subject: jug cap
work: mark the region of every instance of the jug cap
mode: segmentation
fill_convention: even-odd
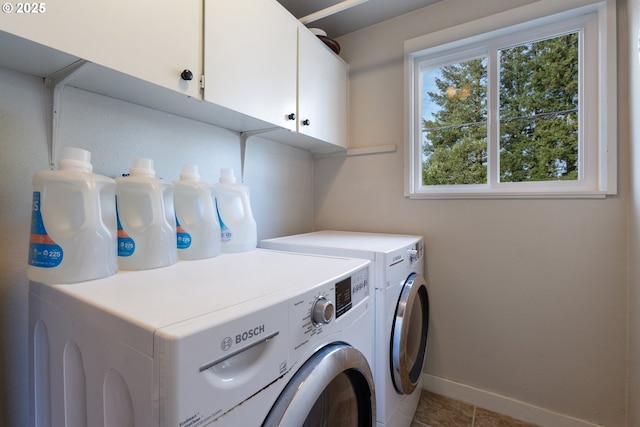
[[[58,165],[59,169],[76,169],[90,172],[94,169],[91,163],[91,152],[80,148],[72,147],[64,147]]]
[[[220,170],[220,175],[219,182],[222,183],[235,183],[236,179],[234,175],[234,169],[225,168]]]
[[[130,170],[130,175],[145,175],[155,177],[156,174],[154,168],[154,163],[152,159],[144,158],[134,158],[132,166]]]
[[[198,181],[200,180],[200,176],[198,170],[198,166],[196,165],[192,165],[186,164],[188,165],[183,165],[182,170],[180,176],[180,180],[189,180]]]

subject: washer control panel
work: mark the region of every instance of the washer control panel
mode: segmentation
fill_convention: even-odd
[[[412,244],[388,253],[387,258],[387,268],[398,268],[398,266],[409,269],[423,259],[424,255],[424,245],[422,239]]]
[[[413,263],[418,261],[423,257],[424,251],[424,245],[422,240],[418,242],[416,242],[414,246],[409,248],[408,252],[410,256],[410,262]]]
[[[369,300],[370,293],[369,286],[369,265],[336,282],[321,285],[290,300],[290,321],[294,352],[301,352],[325,335],[341,331],[343,322],[349,322],[349,318],[360,316],[364,311],[369,309],[373,310],[373,305]]]

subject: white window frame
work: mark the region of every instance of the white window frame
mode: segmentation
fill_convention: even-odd
[[[602,197],[617,194],[617,88],[615,0],[600,1],[586,5],[578,0],[540,0],[532,5],[405,41],[405,69],[406,119],[405,196],[416,199],[435,198],[569,198]],[[499,182],[498,124],[496,120],[498,77],[496,53],[498,49],[576,30],[581,31],[581,42],[580,68],[581,72],[579,148],[581,155],[578,180],[530,182]],[[488,140],[488,184],[436,185],[422,186],[422,123],[420,107],[420,62],[428,61],[435,67],[468,59],[479,54],[487,55],[489,85],[487,107],[494,114],[489,114],[488,133],[496,136]],[[558,7],[571,5],[579,2],[583,5],[569,10],[557,11]]]

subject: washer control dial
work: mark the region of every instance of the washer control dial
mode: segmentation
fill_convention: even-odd
[[[421,252],[422,248],[420,244],[421,243],[416,243],[414,248],[410,248],[408,249],[408,253],[410,257],[410,262],[415,262],[419,260],[422,255]]]
[[[312,322],[316,325],[326,324],[330,323],[333,317],[334,313],[334,304],[323,296],[320,296],[314,301],[311,313]]]

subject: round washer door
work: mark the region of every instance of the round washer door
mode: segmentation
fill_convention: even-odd
[[[413,272],[406,281],[402,289],[397,306],[391,333],[391,353],[390,358],[393,384],[399,394],[409,394],[414,391],[420,379],[424,361],[427,343],[429,303],[425,278]]]
[[[345,344],[340,343],[327,346],[315,353],[295,374],[282,392],[263,423],[264,427],[280,426],[285,427],[301,427],[338,426],[371,427],[376,425],[375,391],[373,378],[369,364],[363,354],[354,348]]]

